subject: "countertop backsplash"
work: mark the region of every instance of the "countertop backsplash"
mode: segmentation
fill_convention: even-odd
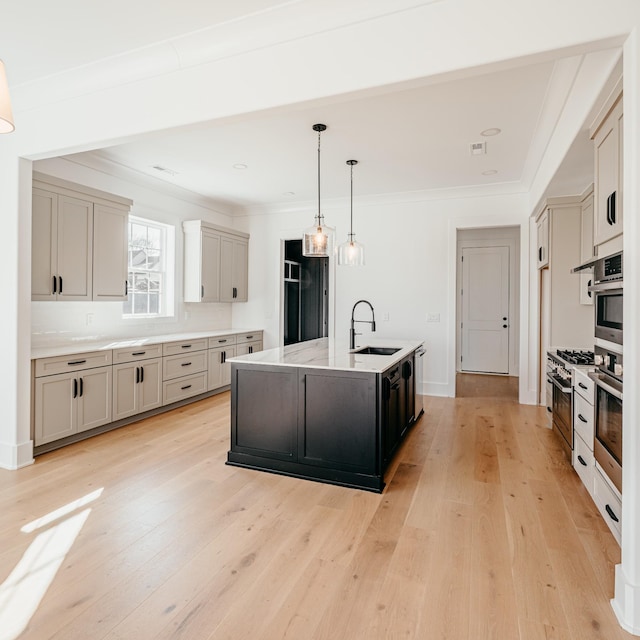
[[[217,304],[184,304],[174,317],[152,318],[122,318],[122,303],[116,302],[32,302],[32,324],[31,347],[37,348],[82,342],[93,342],[107,339],[186,332],[191,332],[229,329],[232,325],[231,305],[227,303]]]

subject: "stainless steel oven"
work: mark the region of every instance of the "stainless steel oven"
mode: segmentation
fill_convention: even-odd
[[[596,387],[594,457],[602,469],[617,488],[622,492],[622,460],[623,432],[622,413],[623,391],[623,363],[622,354],[606,350],[601,347],[595,346],[597,371],[587,374],[594,380]]]
[[[595,337],[617,344],[623,344],[623,274],[622,251],[611,256],[598,260],[594,265],[594,284],[588,288],[594,295],[595,325]]]

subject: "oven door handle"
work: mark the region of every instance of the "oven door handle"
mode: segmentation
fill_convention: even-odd
[[[612,281],[596,283],[588,287],[588,292],[599,292],[619,290],[622,291],[623,289],[623,280],[614,280]]]
[[[564,387],[558,382],[553,378],[549,376],[547,376],[547,380],[550,382],[561,391],[564,393],[571,393],[571,388],[570,386],[566,387]]]
[[[622,401],[623,397],[622,391],[615,388],[603,380],[601,375],[591,372],[589,372],[588,375],[595,383],[599,387],[608,393]]]

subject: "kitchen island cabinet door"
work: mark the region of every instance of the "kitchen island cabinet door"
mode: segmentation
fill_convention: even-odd
[[[35,446],[42,445],[71,435],[76,432],[76,401],[74,397],[74,382],[76,378],[76,372],[70,372],[35,379],[35,411],[34,415],[35,431]]]
[[[231,420],[232,451],[237,453],[254,455],[258,457],[289,461],[297,459],[298,391],[298,370],[294,368],[274,367],[243,367],[234,365],[232,369]]]
[[[298,440],[299,444],[298,460],[306,464],[344,471],[375,474],[377,470],[377,422],[376,375],[344,373],[336,371],[328,372],[308,370],[302,374],[299,412],[302,418],[299,428]]]

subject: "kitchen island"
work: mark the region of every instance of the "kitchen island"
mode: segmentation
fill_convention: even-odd
[[[382,342],[370,343],[368,350],[375,353],[362,353],[363,347],[351,352],[346,344],[324,338],[229,359],[231,370],[231,446],[227,459],[228,464],[380,492],[384,489],[384,472],[410,426],[419,418],[415,400],[415,351],[423,344],[419,341],[385,340],[380,354]]]

